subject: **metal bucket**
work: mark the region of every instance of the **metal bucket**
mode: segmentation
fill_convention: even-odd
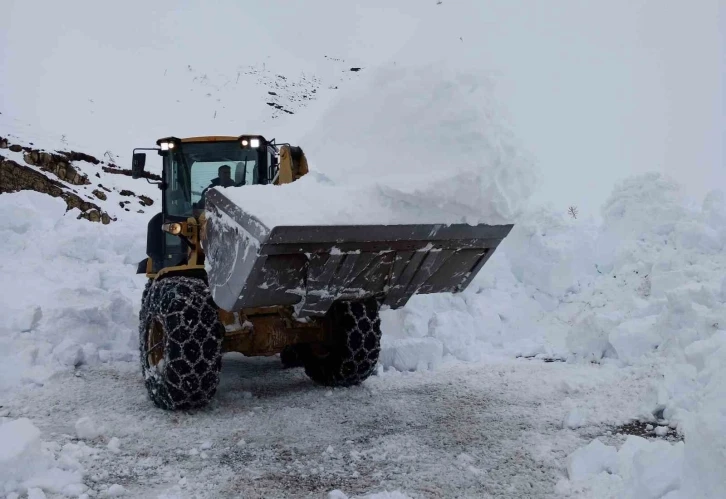
[[[266,227],[263,223],[234,204],[219,191],[212,189],[207,194],[207,221],[205,249],[210,290],[217,305],[224,310],[235,311],[247,308],[286,305],[293,305],[297,317],[324,316],[334,301],[379,297],[383,304],[395,309],[404,306],[414,293],[460,292],[465,289],[514,225],[422,224],[410,225],[290,226]]]

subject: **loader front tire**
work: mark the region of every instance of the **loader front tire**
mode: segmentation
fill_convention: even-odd
[[[142,372],[150,399],[160,408],[171,410],[200,408],[208,404],[216,393],[221,367],[223,328],[219,319],[217,308],[204,281],[188,277],[174,276],[154,282],[147,291],[140,315],[140,356]]]
[[[304,359],[305,372],[313,381],[324,386],[343,387],[358,385],[374,373],[380,352],[380,344],[381,334],[378,302],[372,298],[361,301],[334,303],[326,319],[326,326],[330,328],[330,339],[325,345],[313,345]]]

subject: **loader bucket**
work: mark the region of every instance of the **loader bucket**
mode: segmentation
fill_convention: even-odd
[[[358,299],[375,296],[392,309],[402,307],[414,293],[460,292],[466,288],[513,226],[509,225],[428,224],[422,225],[279,226],[270,228],[228,200],[220,191],[212,189],[207,194],[207,224],[204,245],[207,273],[212,296],[218,306],[226,311],[236,311],[247,308],[286,305],[293,306],[297,317],[324,316],[334,301]]]

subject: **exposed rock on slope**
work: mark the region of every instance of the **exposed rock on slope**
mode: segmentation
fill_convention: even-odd
[[[69,191],[63,184],[25,166],[5,157],[0,154],[0,193],[16,192],[22,190],[33,190],[56,197],[61,197],[66,203],[68,209],[78,208],[82,212],[78,217],[96,222],[100,221],[105,224],[109,224],[112,218],[96,204],[85,201],[76,194]]]
[[[80,165],[84,163],[97,168],[95,176],[99,179],[108,174],[132,175],[130,170],[123,169],[113,164],[107,164],[90,155],[74,151],[56,151],[52,152],[12,143],[6,138],[0,136],[0,148],[8,153],[0,152],[0,194],[27,190],[31,190],[62,198],[65,202],[68,210],[76,208],[81,212],[78,217],[94,222],[107,224],[116,219],[105,205],[112,203],[108,194],[113,191],[100,183],[91,192],[81,192],[75,187],[83,187],[84,191],[92,187],[87,168],[85,173]],[[153,205],[153,200],[148,196],[136,194],[132,191],[126,189],[117,194],[125,197],[136,198],[141,208]],[[125,200],[118,205],[126,211],[131,211],[131,200]],[[145,173],[144,178],[159,180],[158,174]]]

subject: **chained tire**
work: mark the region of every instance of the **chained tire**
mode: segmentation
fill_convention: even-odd
[[[148,299],[149,293],[154,281],[150,279],[148,279],[145,285],[143,292],[142,291],[141,307],[139,315],[139,324],[143,323],[145,319],[148,312]]]
[[[221,369],[223,327],[219,319],[217,308],[204,281],[186,277],[169,277],[147,285],[142,303],[139,328],[140,340],[139,344],[142,372],[149,397],[160,408],[171,410],[181,410],[198,408],[207,405],[216,393]]]
[[[305,372],[315,382],[324,386],[343,387],[358,385],[372,375],[375,370],[380,352],[380,344],[381,334],[378,302],[374,299],[360,301],[335,303],[326,317],[326,327],[330,328],[330,339],[326,344],[313,347],[304,359]]]

